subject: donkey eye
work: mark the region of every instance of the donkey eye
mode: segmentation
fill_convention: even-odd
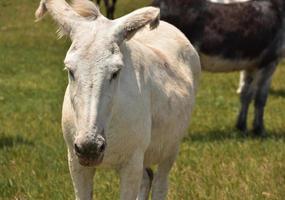
[[[117,78],[120,72],[120,69],[112,73],[111,77],[111,81]]]

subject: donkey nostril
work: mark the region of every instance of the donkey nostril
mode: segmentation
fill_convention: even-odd
[[[102,143],[101,147],[100,145],[98,149],[99,153],[103,153],[104,152],[106,147],[105,143]]]

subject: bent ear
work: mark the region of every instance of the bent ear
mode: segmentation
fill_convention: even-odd
[[[46,12],[49,12],[53,18],[59,25],[59,35],[61,36],[66,35],[70,35],[73,29],[77,28],[80,22],[85,21],[85,19],[75,12],[71,6],[64,0],[41,0],[38,8],[35,14],[36,18],[36,21],[38,21],[43,17]]]
[[[41,20],[45,14],[46,14],[47,10],[45,3],[45,1],[43,0],[41,0],[39,6],[36,11],[35,13],[36,21],[37,22]]]
[[[155,28],[159,25],[160,14],[160,10],[158,8],[152,7],[146,7],[137,10],[131,13],[116,20],[115,21],[116,25],[115,32],[115,36],[116,38],[119,43],[125,41],[123,40],[128,40],[132,38],[135,34],[138,31],[145,26],[149,24],[151,30]]]

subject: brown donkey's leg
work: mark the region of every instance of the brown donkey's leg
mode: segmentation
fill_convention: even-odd
[[[107,17],[110,19],[114,19],[114,15],[116,3],[117,0],[112,0],[111,4],[109,1],[110,0],[104,0],[105,7],[106,9]]]
[[[111,19],[110,18],[110,10],[109,12],[110,8],[109,0],[104,0],[104,3],[106,11],[107,18]]]
[[[268,65],[269,66],[264,66],[264,68],[259,69],[257,73],[257,89],[255,97],[255,113],[253,125],[253,131],[256,136],[266,136],[266,132],[265,131],[263,117],[264,119],[264,109],[267,100],[273,74],[276,69],[277,63],[278,62],[273,62]]]
[[[236,125],[236,128],[241,131],[245,133],[246,133],[247,129],[247,119],[248,109],[251,101],[254,95],[254,85],[255,71],[245,71],[244,74],[244,84],[241,89],[240,97],[241,107],[238,117]]]
[[[115,8],[117,0],[112,0],[112,5],[111,5],[109,10],[110,14],[108,15],[110,15],[110,19],[114,19]]]

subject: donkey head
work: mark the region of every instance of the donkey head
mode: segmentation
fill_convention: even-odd
[[[71,46],[67,53],[64,63],[68,72],[69,81],[68,90],[75,117],[76,133],[74,141],[74,150],[82,165],[96,165],[101,163],[107,143],[105,135],[105,131],[107,124],[112,112],[112,108],[115,100],[120,77],[120,73],[123,73],[125,65],[121,49],[123,43],[127,40],[131,39],[136,32],[148,24],[153,28],[158,25],[159,17],[159,10],[156,8],[148,7],[137,10],[125,16],[115,20],[110,20],[104,17],[93,3],[87,0],[74,0],[71,6],[63,0],[42,0],[36,14],[37,19],[41,18],[45,12],[49,12],[53,18],[59,25],[60,35],[66,35],[70,37],[72,42]]]

